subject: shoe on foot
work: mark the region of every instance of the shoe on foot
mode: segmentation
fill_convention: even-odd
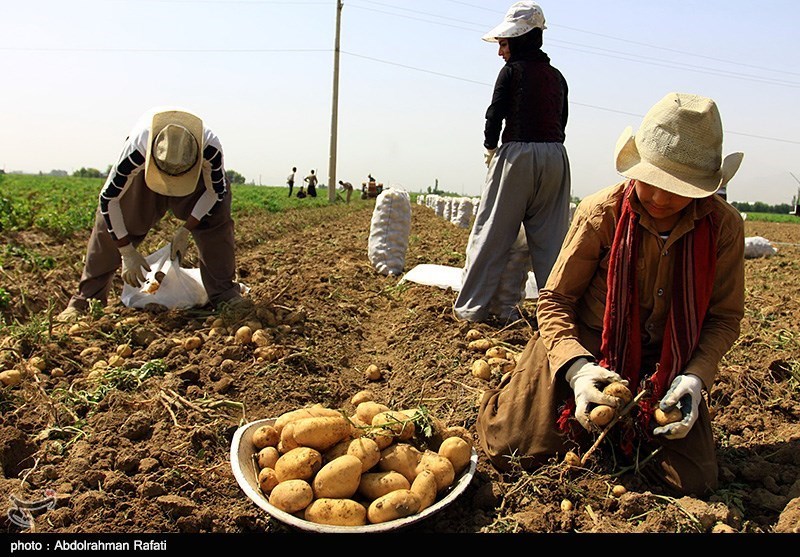
[[[64,310],[56,317],[56,322],[69,323],[77,321],[84,316],[84,312],[73,306],[69,306]]]

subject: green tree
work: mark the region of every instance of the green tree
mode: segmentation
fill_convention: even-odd
[[[226,175],[232,184],[245,184],[246,180],[244,176],[234,170],[226,170]]]
[[[82,167],[73,173],[73,177],[90,178],[102,178],[106,176],[98,170],[99,169]]]

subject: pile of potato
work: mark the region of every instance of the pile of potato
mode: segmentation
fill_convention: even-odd
[[[371,399],[356,404],[354,415],[320,405],[289,411],[279,416],[272,424],[259,427],[252,436],[260,489],[271,505],[312,523],[341,526],[359,526],[386,522],[420,513],[438,500],[469,465],[472,452],[471,436],[463,427],[444,428],[437,419],[433,436],[424,438],[415,423],[421,423],[420,417],[433,418],[420,409],[394,410]]]

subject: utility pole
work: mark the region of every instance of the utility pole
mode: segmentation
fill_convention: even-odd
[[[336,19],[333,78],[332,110],[330,144],[328,178],[328,196],[330,204],[335,202],[337,185],[336,176],[337,144],[338,122],[338,97],[339,75],[340,33],[341,13],[343,6],[341,0],[336,0]]]

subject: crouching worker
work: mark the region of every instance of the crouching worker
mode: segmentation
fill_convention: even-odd
[[[235,260],[234,223],[231,216],[231,194],[225,173],[222,147],[218,136],[198,117],[185,111],[153,109],[141,117],[125,141],[119,160],[112,168],[100,193],[94,226],[89,239],[84,268],[76,294],[72,296],[67,307],[57,318],[61,321],[70,321],[87,312],[90,300],[95,299],[105,306],[116,270],[121,267],[124,282],[135,287],[141,286],[150,267],[137,247],[169,210],[184,223],[175,231],[171,241],[171,258],[180,260],[187,250],[190,235],[197,245],[201,278],[211,304],[217,309],[226,304],[237,306],[251,303],[241,297],[240,286],[235,280]]]
[[[740,152],[722,158],[722,125],[717,106],[710,98],[672,92],[651,108],[634,136],[628,127],[616,143],[615,168],[625,179],[582,200],[545,288],[541,290],[537,308],[538,330],[525,348],[515,369],[501,380],[499,388],[485,392],[480,406],[477,427],[483,449],[497,469],[510,472],[517,463],[529,471],[572,450],[583,456],[602,430],[589,419],[590,409],[601,404],[622,409],[621,400],[601,392],[608,383],[623,382],[638,399],[638,406],[612,426],[594,454],[613,454],[619,463],[640,463],[652,455],[640,472],[673,494],[706,495],[718,487],[718,468],[709,412],[702,391],[711,389],[720,361],[738,337],[744,310],[744,227],[740,214],[714,193],[734,176],[744,155]],[[679,409],[679,421],[660,427],[653,418],[655,409],[667,410]]]

